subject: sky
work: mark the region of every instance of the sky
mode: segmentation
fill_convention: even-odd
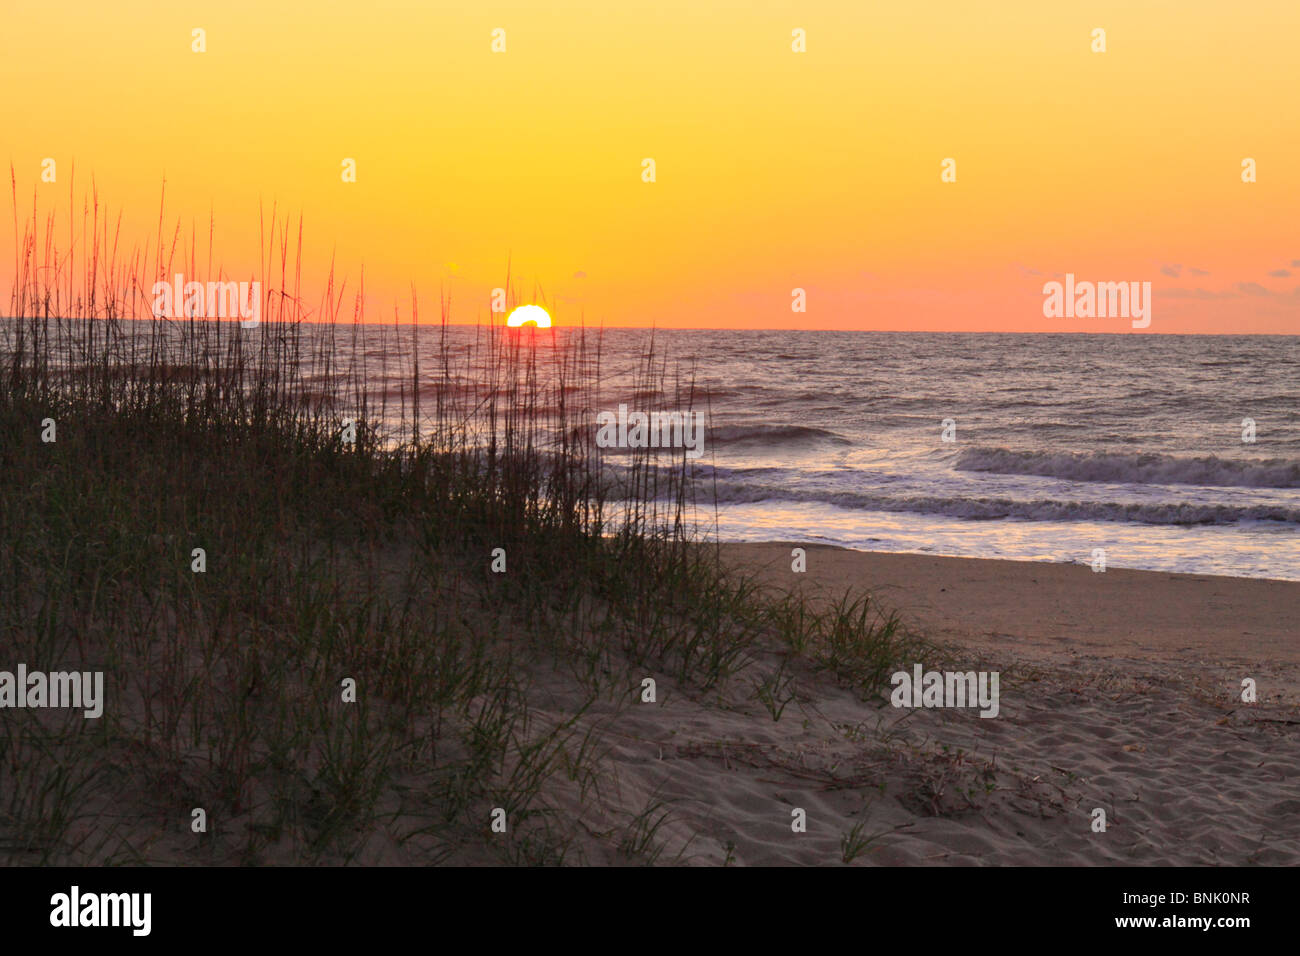
[[[453,322],[484,321],[508,270],[522,301],[543,300],[559,324],[818,329],[1132,332],[1127,317],[1045,317],[1043,284],[1071,273],[1077,281],[1152,283],[1151,323],[1142,333],[1300,333],[1300,59],[1300,3],[1290,0],[1229,4],[1217,0],[805,2],[682,0],[598,2],[152,2],[120,3],[5,0],[0,65],[0,160],[14,165],[20,230],[31,210],[79,213],[91,179],[113,218],[121,211],[123,244],[153,245],[164,181],[166,226],[205,235],[215,219],[215,257],[230,274],[246,273],[259,262],[259,216],[275,208],[303,218],[305,287],[321,288],[331,257],[354,284],[364,269],[369,316],[388,319],[419,290],[423,319],[449,296]],[[14,273],[14,230],[0,228],[0,286],[7,301]],[[344,160],[355,160],[355,182],[344,182]],[[1243,160],[1254,160],[1254,182],[1243,182]],[[54,182],[42,182],[45,160],[54,160]]]

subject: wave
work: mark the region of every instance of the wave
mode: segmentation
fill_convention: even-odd
[[[853,444],[849,439],[832,431],[809,426],[789,425],[725,425],[709,429],[708,441],[721,445],[732,445],[746,443],[783,444],[803,444],[813,442],[826,442],[845,445]]]
[[[784,489],[754,484],[719,482],[716,487],[717,504],[744,504],[771,501],[783,501],[827,504],[858,510],[933,514],[977,520],[1016,519],[1050,521],[1112,521],[1159,525],[1184,525],[1231,524],[1254,521],[1271,521],[1300,524],[1300,509],[1277,505],[1229,505],[1188,502],[1157,502],[1135,503],[1098,501],[1022,500],[988,497],[956,497],[925,495],[893,496],[854,492]]]
[[[1212,456],[1192,458],[1155,454],[1040,452],[1014,451],[1003,448],[973,448],[961,452],[954,465],[957,470],[1017,475],[1034,475],[1079,481],[1265,488],[1300,488],[1300,462],[1281,459],[1235,460]]]

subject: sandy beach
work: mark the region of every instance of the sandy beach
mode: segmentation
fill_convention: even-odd
[[[869,552],[804,545],[808,564],[803,576],[790,572],[792,544],[724,544],[724,561],[756,572],[763,582],[777,588],[796,587],[832,595],[865,588],[926,637],[1011,661],[1073,664],[1139,661],[1179,668],[1198,680],[1256,675],[1250,668],[1261,668],[1273,677],[1262,696],[1300,703],[1294,669],[1300,664],[1300,582],[1111,569],[1099,574],[1085,564],[1060,564]]]
[[[611,718],[609,759],[625,806],[659,798],[672,808],[661,832],[689,863],[838,864],[855,835],[871,839],[852,861],[858,864],[1294,864],[1300,861],[1300,713],[1296,707],[1300,583],[1117,570],[1097,574],[1082,566],[875,553],[807,546],[807,573],[790,573],[790,544],[723,545],[723,561],[779,589],[797,587],[827,594],[866,588],[937,647],[928,667],[1000,671],[1000,713],[984,720],[973,710],[894,708],[883,700],[865,703],[821,673],[793,666],[794,700],[777,722],[756,704],[682,692],[663,681],[657,707],[635,706]],[[1241,679],[1257,681],[1258,703],[1241,702]],[[806,811],[807,832],[791,831],[794,809]],[[1105,811],[1106,832],[1094,831],[1097,809]],[[777,667],[775,656],[747,676]]]

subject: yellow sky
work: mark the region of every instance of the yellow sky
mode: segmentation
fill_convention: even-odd
[[[216,217],[218,258],[234,273],[257,262],[259,201],[304,214],[308,283],[318,282],[332,253],[354,282],[362,266],[377,320],[415,284],[429,303],[449,291],[455,321],[483,319],[509,259],[524,299],[540,286],[561,323],[744,327],[1128,331],[1127,320],[1044,319],[1042,284],[1058,273],[1096,281],[1151,281],[1154,291],[1152,332],[1300,331],[1300,130],[1295,102],[1300,83],[1300,2],[1273,0],[1237,5],[1201,0],[937,2],[504,2],[104,3],[7,0],[0,49],[0,160],[14,162],[23,217],[35,188],[41,209],[66,211],[74,161],[78,198],[93,173],[102,198],[124,211],[123,236],[151,244],[164,176],[169,226]],[[8,297],[14,237],[0,229],[0,279]],[[1242,183],[1241,161],[1256,160],[1258,182]],[[941,183],[941,161],[955,159],[957,182]],[[792,289],[806,289],[807,312],[792,312]],[[791,51],[793,29],[806,30],[807,53]],[[206,53],[192,52],[192,29],[206,30]],[[43,159],[56,160],[56,182],[41,183]],[[357,182],[342,182],[343,159],[356,159]],[[505,29],[506,52],[492,52],[493,29]],[[1096,27],[1105,29],[1106,53],[1091,52]],[[642,182],[643,159],[655,160],[656,182]]]

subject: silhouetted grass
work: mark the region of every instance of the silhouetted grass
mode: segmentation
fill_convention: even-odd
[[[96,204],[65,256],[34,212],[19,241],[10,319],[0,323],[0,613],[6,668],[105,671],[104,717],[53,710],[6,710],[0,723],[0,856],[16,863],[471,861],[557,863],[582,859],[575,812],[559,813],[550,793],[571,787],[578,807],[603,800],[599,733],[584,717],[597,700],[628,704],[644,673],[669,674],[684,684],[712,689],[752,663],[751,649],[777,636],[865,690],[880,679],[894,630],[869,623],[865,605],[843,604],[828,615],[759,597],[750,583],[723,575],[713,550],[699,541],[685,456],[641,451],[608,463],[591,443],[591,420],[600,403],[601,335],[589,330],[478,330],[467,348],[450,333],[447,303],[433,325],[393,323],[376,343],[360,293],[346,318],[332,269],[318,309],[307,309],[300,289],[301,235],[274,221],[264,248],[262,324],[150,318],[145,288],[181,263],[194,276],[198,251],[161,231],[154,249],[121,257]],[[696,395],[650,347],[637,384],[688,410]],[[620,839],[623,853],[653,862],[662,817],[651,804]],[[758,684],[774,720],[794,693],[782,677]],[[506,811],[507,834],[490,831],[492,809]],[[207,832],[192,832],[194,809],[205,811]],[[506,572],[491,570],[496,548],[505,550]]]

